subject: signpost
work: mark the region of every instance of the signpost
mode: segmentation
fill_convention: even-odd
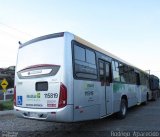
[[[2,91],[4,94],[4,102],[6,99],[6,89],[8,85],[8,83],[6,79],[3,79],[1,83],[1,86],[3,90]]]

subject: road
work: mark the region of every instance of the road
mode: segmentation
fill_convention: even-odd
[[[13,136],[17,137],[21,136],[46,137],[80,137],[91,137],[110,137],[108,136],[117,137],[128,137],[133,136],[138,137],[151,136],[160,136],[160,99],[156,101],[151,101],[146,105],[142,105],[131,108],[128,111],[127,117],[125,119],[121,120],[117,120],[114,115],[106,118],[98,120],[90,121],[75,123],[59,123],[40,121],[24,119],[15,117],[12,113],[6,114],[0,114],[0,131],[2,131],[0,136]]]

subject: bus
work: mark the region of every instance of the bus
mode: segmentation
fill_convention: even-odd
[[[20,44],[18,52],[15,75],[14,98],[14,105],[15,115],[19,117],[24,118],[48,121],[63,122],[75,122],[89,120],[100,119],[116,113],[116,116],[121,119],[125,118],[127,113],[127,109],[138,104],[147,103],[147,98],[149,90],[148,85],[148,74],[140,69],[134,66],[114,55],[69,32],[60,32],[39,37],[22,44]]]
[[[149,90],[150,88],[149,96],[148,100],[152,100],[156,101],[159,96],[159,78],[156,76],[152,74],[153,75],[149,75]]]

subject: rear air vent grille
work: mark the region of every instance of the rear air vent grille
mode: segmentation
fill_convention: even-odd
[[[22,79],[38,78],[43,77],[49,76],[53,76],[56,75],[60,68],[60,67],[59,65],[43,64],[40,64],[36,65],[30,66],[21,70],[17,72],[19,78]]]

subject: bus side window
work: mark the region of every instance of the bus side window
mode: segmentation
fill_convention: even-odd
[[[113,81],[120,82],[120,78],[119,69],[119,63],[116,61],[112,61],[112,65],[113,75]]]
[[[109,86],[111,81],[111,76],[110,67],[110,63],[105,61],[99,60],[99,76],[100,78],[101,86]]]
[[[139,85],[140,85],[140,78],[139,73],[135,73],[136,77],[136,84]]]
[[[99,61],[99,74],[100,78],[101,86],[104,86],[105,80],[104,67],[104,63]]]
[[[105,71],[106,75],[105,73],[106,77],[106,82],[105,82],[107,86],[109,86],[111,81],[111,77],[110,73],[111,75],[110,70],[110,64],[106,62],[105,65]]]

